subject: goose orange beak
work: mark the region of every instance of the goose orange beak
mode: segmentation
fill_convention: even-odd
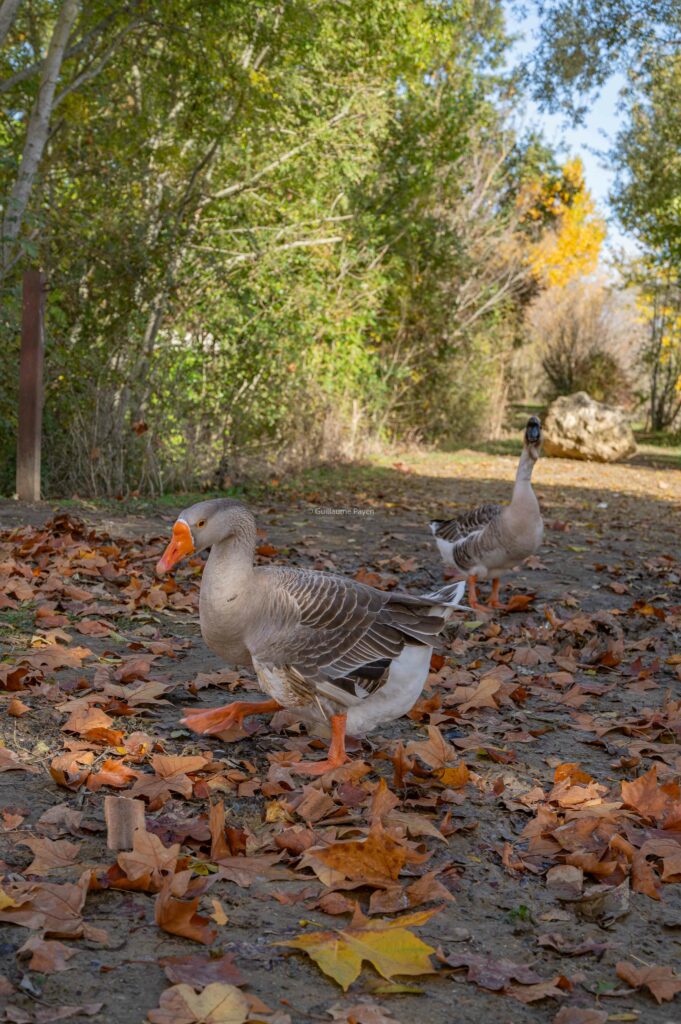
[[[170,571],[179,561],[194,551],[193,539],[189,527],[185,522],[178,520],[174,525],[172,538],[156,566],[156,572],[159,576]]]

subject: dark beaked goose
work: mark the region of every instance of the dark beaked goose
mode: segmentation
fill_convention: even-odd
[[[499,599],[500,575],[520,563],[539,549],[543,534],[543,519],[531,481],[534,466],[540,454],[541,426],[539,419],[534,416],[529,419],[525,429],[523,450],[520,457],[511,502],[507,507],[486,503],[457,518],[445,521],[431,520],[430,527],[445,565],[455,571],[451,574],[468,578],[469,604],[475,608],[486,608],[478,601],[476,586],[477,580],[492,579],[492,588],[489,608],[504,608]]]

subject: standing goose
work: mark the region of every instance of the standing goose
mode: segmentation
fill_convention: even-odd
[[[538,502],[531,483],[532,472],[540,453],[541,437],[541,425],[539,419],[533,416],[529,419],[525,429],[523,450],[520,458],[510,506],[502,506],[489,503],[481,505],[460,517],[446,521],[431,520],[430,527],[445,565],[453,568],[457,575],[467,577],[470,606],[477,608],[486,608],[477,599],[476,584],[479,579],[492,578],[492,587],[489,608],[504,608],[499,599],[500,574],[518,564],[538,550],[543,536],[543,522]]]
[[[409,711],[420,696],[429,671],[433,641],[463,597],[464,583],[452,584],[435,593],[422,596],[378,590],[333,573],[280,566],[253,567],[257,528],[253,514],[241,503],[227,498],[201,502],[182,512],[173,528],[173,537],[157,565],[158,574],[166,573],[186,555],[210,548],[201,583],[199,610],[202,635],[209,648],[230,663],[254,667],[260,686],[270,699],[262,702],[237,702],[211,710],[188,710],[182,722],[198,734],[218,734],[250,714],[293,708],[309,723],[330,729],[332,740],[327,760],[296,764],[297,771],[317,776],[346,762],[345,733],[360,735]]]

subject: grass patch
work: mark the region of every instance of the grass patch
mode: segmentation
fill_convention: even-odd
[[[27,636],[32,635],[34,628],[34,618],[35,610],[32,602],[24,605],[17,609],[5,609],[0,612],[0,640],[5,641],[13,645],[19,643],[24,644]]]

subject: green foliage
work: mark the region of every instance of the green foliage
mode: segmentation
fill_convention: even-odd
[[[656,254],[656,260],[681,267],[681,128],[677,114],[679,90],[681,86],[681,53],[655,63],[646,74],[639,75],[629,92],[630,120],[617,139],[616,163],[619,173],[615,197],[616,207],[623,225],[636,237],[647,252]]]
[[[540,21],[539,45],[532,57],[530,72],[536,97],[551,110],[569,111],[578,121],[587,109],[579,100],[603,86],[614,72],[641,71],[644,66],[654,64],[678,46],[681,11],[677,0],[609,0],[538,0],[537,5]]]
[[[493,432],[506,392],[506,371],[533,285],[522,251],[524,231],[516,203],[525,183],[556,164],[538,139],[519,140],[510,128],[514,89],[499,70],[506,43],[499,0],[342,0],[290,0],[282,5],[223,0],[205,5],[186,0],[117,5],[98,0],[84,6],[61,72],[50,136],[22,229],[20,257],[4,274],[0,353],[6,365],[17,365],[18,286],[22,268],[40,261],[49,277],[44,473],[47,493],[111,494],[232,485],[259,469],[263,474],[361,450],[373,438],[423,436],[448,442]],[[8,85],[0,136],[7,143],[0,167],[0,195],[8,195],[20,167],[24,129],[37,94],[38,72],[60,5],[49,1],[21,6],[0,66]],[[17,385],[11,379],[0,396],[0,445],[6,468],[0,487],[11,492]]]

